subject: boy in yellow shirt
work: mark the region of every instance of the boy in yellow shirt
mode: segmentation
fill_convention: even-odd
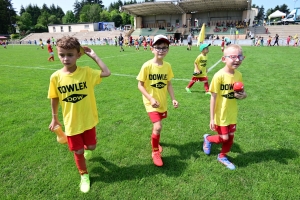
[[[153,163],[157,166],[163,166],[163,162],[161,156],[162,148],[159,144],[160,140],[160,135],[162,127],[162,119],[167,118],[167,91],[172,99],[173,108],[178,108],[178,103],[175,99],[173,88],[170,80],[174,77],[172,70],[171,65],[163,60],[167,54],[169,50],[169,45],[170,43],[167,37],[162,35],[156,35],[154,38],[153,45],[151,50],[154,55],[154,58],[144,63],[137,77],[138,83],[138,88],[141,92],[143,96],[143,102],[150,119],[153,124],[152,134],[151,135],[152,155]]]
[[[203,82],[204,84],[204,88],[206,92],[206,94],[210,94],[209,89],[208,79],[207,74],[207,67],[206,69],[207,61],[207,54],[209,53],[209,49],[207,48],[211,45],[209,44],[201,44],[199,50],[200,48],[200,56],[199,54],[194,62],[194,71],[193,76],[190,82],[186,88],[185,88],[188,93],[192,93],[191,92],[190,88],[194,85],[195,82]]]
[[[234,135],[236,130],[237,118],[237,99],[243,99],[247,96],[244,90],[241,92],[236,92],[232,89],[235,82],[242,82],[242,74],[236,70],[241,64],[244,59],[243,52],[240,46],[238,45],[231,44],[224,50],[224,54],[222,58],[222,62],[226,65],[216,73],[213,78],[210,87],[209,91],[211,92],[210,109],[210,129],[217,132],[218,134],[212,136],[208,134],[204,134],[203,150],[205,154],[209,155],[211,148],[211,143],[222,143],[222,150],[216,159],[230,169],[234,171],[235,167],[227,158],[226,155],[230,150],[233,143]]]
[[[90,190],[90,180],[86,165],[86,159],[91,158],[91,151],[95,149],[97,144],[96,137],[96,131],[95,127],[98,123],[98,115],[94,91],[94,87],[102,81],[102,78],[110,76],[110,71],[102,60],[97,55],[93,50],[88,47],[83,47],[82,52],[78,38],[66,36],[57,40],[56,45],[59,59],[63,65],[63,68],[53,73],[50,78],[50,83],[48,93],[48,98],[51,99],[52,120],[49,126],[49,128],[52,132],[56,126],[61,124],[58,117],[58,108],[60,103],[62,108],[62,112],[65,130],[67,137],[69,149],[74,152],[74,157],[76,165],[81,176],[80,190],[85,193]],[[84,53],[95,61],[95,63],[99,66],[100,70],[93,69],[89,67],[83,67],[77,66],[76,62],[79,57]]]

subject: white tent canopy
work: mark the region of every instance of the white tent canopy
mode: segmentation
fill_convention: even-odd
[[[279,17],[286,16],[286,14],[278,10],[276,10],[276,11],[268,16],[269,21],[271,19],[269,18],[274,18]]]

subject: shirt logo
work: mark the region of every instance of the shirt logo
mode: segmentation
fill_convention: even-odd
[[[156,88],[161,89],[165,87],[166,85],[166,84],[162,82],[157,82],[159,83],[152,84],[151,86]]]
[[[72,103],[76,103],[80,101],[88,95],[82,94],[73,94],[69,96],[62,100],[63,101]]]
[[[224,97],[230,99],[235,99],[234,94],[234,92],[230,92],[230,93],[222,95]]]

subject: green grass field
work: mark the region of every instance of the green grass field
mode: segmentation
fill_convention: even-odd
[[[221,146],[213,144],[211,156],[205,155],[202,150],[203,134],[212,133],[209,129],[209,97],[204,95],[203,83],[196,83],[192,88],[192,93],[188,94],[185,90],[193,71],[193,63],[199,51],[195,46],[190,52],[184,47],[171,47],[165,60],[171,63],[175,77],[172,81],[176,98],[180,105],[178,109],[173,109],[169,98],[168,118],[163,121],[163,129],[161,135],[161,143],[164,148],[163,156],[164,166],[160,168],[153,165],[151,157],[150,137],[152,126],[143,106],[141,94],[137,88],[136,77],[143,63],[152,57],[153,53],[141,51],[137,52],[132,48],[126,48],[124,52],[119,52],[119,48],[111,46],[91,46],[109,67],[113,74],[95,88],[100,122],[97,126],[98,145],[91,160],[87,164],[91,179],[91,191],[85,195],[79,191],[80,176],[75,165],[73,155],[66,146],[57,143],[55,134],[48,130],[48,126],[51,121],[50,101],[47,96],[50,75],[62,66],[55,53],[55,62],[47,62],[48,54],[47,50],[36,49],[36,46],[10,46],[6,49],[0,48],[0,81],[1,105],[0,124],[0,175],[1,179],[0,188],[1,199],[139,199],[262,199],[299,199],[300,195],[299,172],[300,174],[299,107],[300,94],[298,90],[299,74],[299,59],[300,49],[292,47],[243,47],[246,58],[239,69],[243,74],[245,89],[248,95],[247,99],[238,102],[239,106],[238,124],[234,143],[228,158],[238,167],[235,171],[231,171],[215,160]],[[208,55],[208,67],[213,65],[222,57],[220,47],[212,46]],[[77,61],[79,66],[86,65],[98,68],[88,56],[84,56]],[[224,66],[221,61],[209,74],[209,81],[215,72]]]

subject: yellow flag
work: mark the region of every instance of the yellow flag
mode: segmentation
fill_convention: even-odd
[[[197,46],[199,46],[199,44],[203,42],[205,38],[205,23],[203,23],[201,30],[198,37]]]
[[[298,36],[297,34],[293,37],[294,39],[298,38]]]

